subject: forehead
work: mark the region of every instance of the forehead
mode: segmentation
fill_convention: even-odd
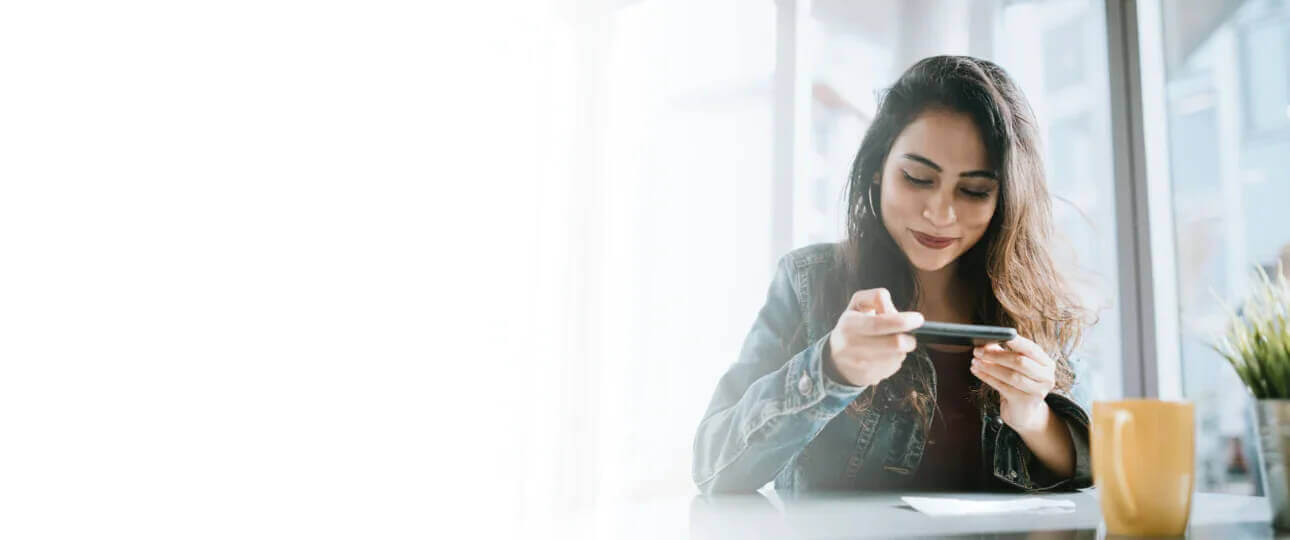
[[[907,153],[916,153],[937,163],[946,172],[986,169],[990,168],[987,152],[975,123],[967,114],[941,109],[928,109],[920,114],[904,128],[893,144],[891,155],[897,157]]]

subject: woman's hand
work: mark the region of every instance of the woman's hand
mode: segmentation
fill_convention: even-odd
[[[1050,411],[1045,399],[1055,386],[1056,376],[1056,364],[1042,348],[1028,338],[1018,337],[1005,343],[1010,350],[1006,350],[997,343],[975,347],[971,373],[1000,393],[1000,413],[1003,421],[1018,432],[1034,433],[1044,430],[1049,420]]]
[[[906,332],[923,325],[923,316],[917,312],[897,312],[887,289],[878,288],[859,291],[855,293],[830,334],[827,370],[841,378],[844,383],[854,386],[869,386],[888,378],[899,370],[907,354],[916,347],[916,339]]]

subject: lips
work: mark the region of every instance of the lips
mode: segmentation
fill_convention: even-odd
[[[957,238],[952,238],[938,237],[929,235],[916,231],[911,231],[920,244],[932,249],[940,249],[950,246]]]

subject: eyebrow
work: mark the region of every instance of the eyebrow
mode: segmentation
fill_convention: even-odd
[[[939,165],[927,158],[918,154],[912,153],[904,153],[903,157],[923,164],[931,168],[937,172],[943,172],[943,170]],[[973,177],[978,177],[991,179],[997,181],[997,176],[993,171],[987,170],[974,170],[961,173],[959,176],[964,178]]]

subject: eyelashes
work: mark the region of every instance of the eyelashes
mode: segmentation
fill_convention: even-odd
[[[901,174],[912,184],[918,186],[929,186],[933,184],[932,180],[923,179],[915,177],[911,175],[902,169]]]
[[[933,180],[918,178],[911,175],[906,171],[901,170],[902,176],[912,185],[920,188],[933,186]],[[980,191],[965,189],[959,190],[970,198],[981,200],[986,199],[991,195],[992,191]]]

